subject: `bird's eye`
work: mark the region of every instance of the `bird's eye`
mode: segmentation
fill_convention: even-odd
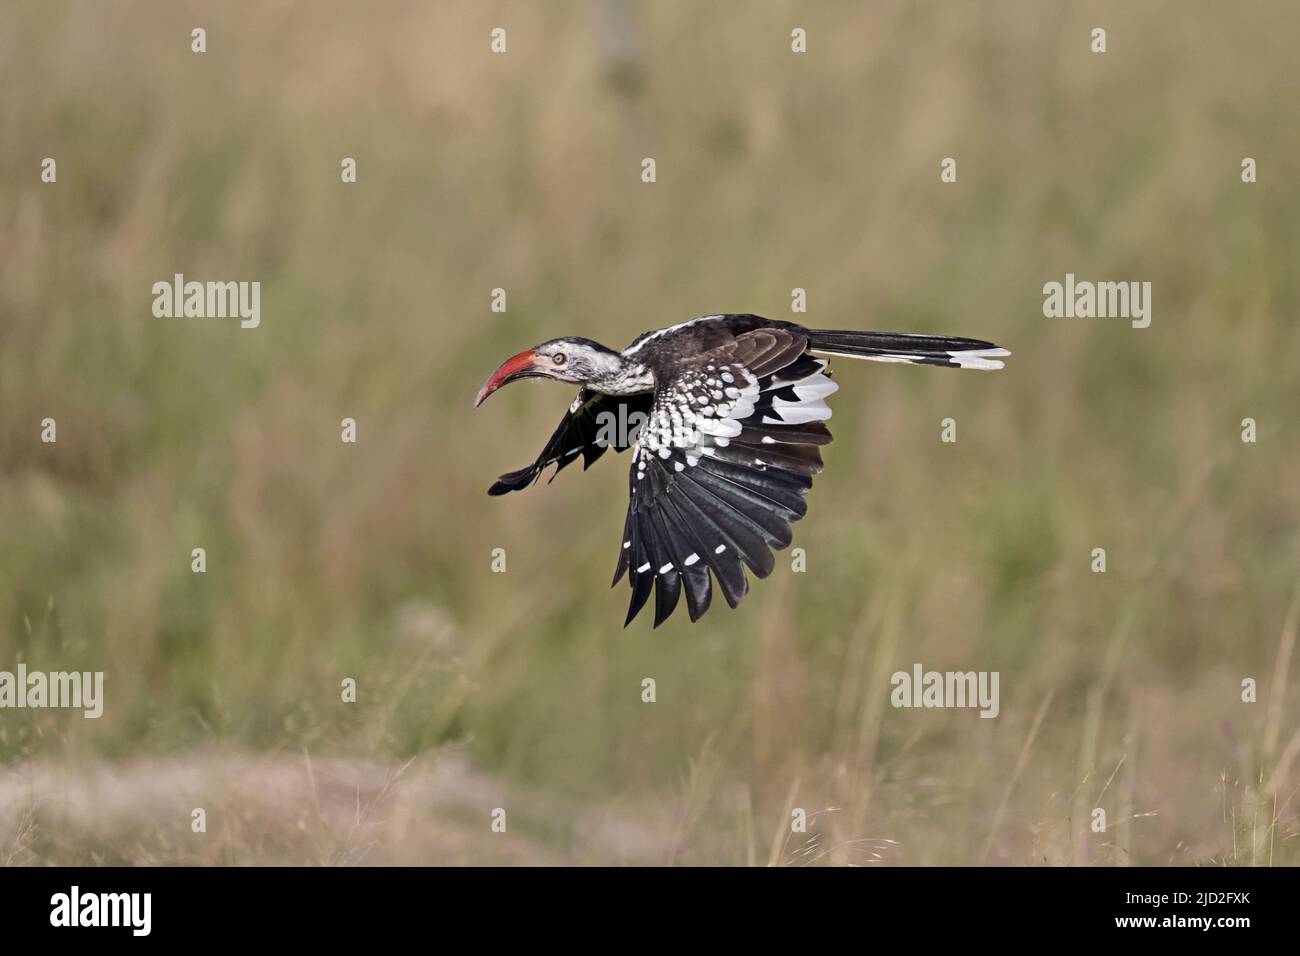
[[[556,353],[552,356],[552,360],[555,365],[564,365],[567,360],[565,353]]]

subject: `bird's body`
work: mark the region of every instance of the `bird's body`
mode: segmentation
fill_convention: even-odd
[[[791,544],[791,523],[803,517],[812,478],[823,467],[819,448],[832,440],[825,423],[832,415],[825,399],[839,388],[828,376],[826,354],[878,361],[989,369],[1001,368],[1006,350],[980,340],[921,335],[808,329],[796,324],[744,313],[702,317],[642,335],[618,353],[586,338],[555,339],[508,359],[484,385],[475,404],[509,381],[527,377],[549,377],[583,386],[538,459],[531,466],[502,476],[488,492],[495,496],[529,486],[553,463],[559,471],[581,454],[586,468],[609,448],[634,448],[629,484],[629,505],[614,582],[629,574],[632,593],[627,624],[655,593],[655,627],[672,613],[684,592],[692,622],[709,609],[713,581],[733,609],[748,591],[744,566],[763,579],[773,570],[773,553]]]

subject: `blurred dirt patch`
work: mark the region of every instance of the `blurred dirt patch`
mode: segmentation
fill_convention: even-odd
[[[669,838],[663,828],[619,814],[561,805],[560,801],[519,792],[476,768],[461,754],[443,754],[393,766],[352,758],[315,759],[291,754],[252,755],[224,752],[114,763],[63,764],[37,760],[0,771],[0,863],[7,865],[72,864],[135,865],[463,865],[496,864],[535,865],[663,862]],[[506,810],[506,833],[492,832],[492,814],[497,807]],[[206,832],[193,831],[196,809],[204,810]]]

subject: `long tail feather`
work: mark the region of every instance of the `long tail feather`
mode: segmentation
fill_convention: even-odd
[[[987,341],[966,338],[898,333],[828,330],[814,330],[808,334],[809,348],[815,352],[875,361],[990,370],[1004,368],[1001,358],[1012,354],[1007,350]]]

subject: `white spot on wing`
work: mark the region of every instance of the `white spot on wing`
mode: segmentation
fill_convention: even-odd
[[[784,405],[773,408],[780,418],[764,415],[762,420],[766,423],[800,424],[810,422],[827,420],[831,418],[832,412],[828,405],[819,399],[813,402],[796,405]]]
[[[795,384],[794,391],[801,401],[810,401],[829,396],[838,390],[838,384],[825,375],[816,374]]]

